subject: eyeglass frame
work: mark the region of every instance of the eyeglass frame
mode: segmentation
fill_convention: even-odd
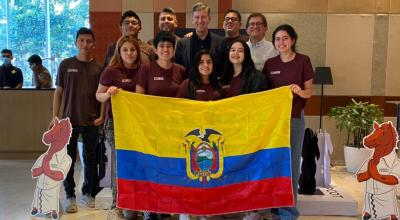
[[[139,23],[136,19],[134,20],[130,20],[132,21],[127,20],[123,21],[122,24],[123,25],[128,26],[126,25],[132,24],[134,26],[138,26],[139,24]]]
[[[229,22],[230,21],[235,22],[239,22],[239,18],[237,17],[224,17],[224,22]]]
[[[266,25],[262,22],[252,22],[248,24],[249,28],[251,25],[253,27],[257,27],[264,26]]]

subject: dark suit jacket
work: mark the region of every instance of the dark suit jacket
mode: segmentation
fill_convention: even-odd
[[[176,49],[175,58],[175,62],[184,66],[186,70],[187,74],[188,73],[191,67],[191,38],[181,38],[178,42]],[[210,32],[211,36],[211,42],[209,50],[213,54],[214,58],[214,67],[219,67],[223,66],[223,58],[221,57],[221,53],[223,42],[223,38],[218,35],[215,34]]]

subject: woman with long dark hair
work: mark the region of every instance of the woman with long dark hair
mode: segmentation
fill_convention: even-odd
[[[272,38],[274,46],[280,53],[278,56],[268,59],[265,64],[263,71],[267,75],[269,88],[277,88],[283,86],[290,86],[293,96],[290,136],[291,148],[292,172],[293,194],[294,194],[295,202],[297,202],[297,198],[298,182],[300,170],[300,163],[302,148],[304,133],[304,109],[306,102],[306,100],[312,96],[312,88],[314,73],[309,56],[301,54],[296,51],[297,34],[292,26],[285,24],[277,27],[272,34]],[[296,207],[284,207],[286,208],[273,209],[271,213],[279,215],[282,219],[298,219],[299,213]]]
[[[218,80],[213,61],[213,57],[209,50],[204,49],[197,52],[192,62],[192,66],[189,74],[188,79],[184,80],[179,89],[177,93],[176,97],[189,99],[196,100],[209,101],[213,101],[218,100],[224,97],[224,92],[222,89]]]
[[[215,101],[223,98],[225,93],[221,87],[216,74],[214,66],[213,57],[209,50],[203,49],[197,52],[191,64],[191,69],[189,73],[188,79],[184,80],[179,89],[177,93],[176,97],[181,98],[185,98],[194,100],[209,101]],[[190,219],[190,216],[182,213],[179,217],[180,220],[186,220]],[[207,220],[207,216],[199,216],[199,219],[203,220]]]
[[[240,40],[234,40],[229,48],[228,56],[226,58],[225,63],[225,67],[221,79],[223,87],[227,91],[226,97],[230,97],[239,95],[244,94],[258,92],[266,90],[266,85],[267,85],[265,76],[262,73],[255,69],[254,63],[251,57],[250,50],[248,46],[244,41]]]

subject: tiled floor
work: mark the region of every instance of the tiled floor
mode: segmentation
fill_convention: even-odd
[[[42,219],[40,218],[34,218],[29,216],[30,207],[32,201],[35,182],[30,175],[30,169],[33,164],[33,161],[12,161],[0,160],[0,220],[6,220]],[[115,219],[108,217],[108,211],[104,209],[109,205],[111,195],[110,191],[103,189],[103,190],[96,200],[96,209],[89,209],[84,207],[79,204],[80,195],[78,193],[78,212],[74,214],[62,214],[60,219],[71,220],[95,219],[98,220]],[[333,168],[332,178],[336,185],[340,187],[344,191],[352,196],[356,200],[358,201],[358,214],[360,215],[362,207],[364,195],[364,184],[358,183],[353,175],[346,172],[342,166],[338,168]],[[360,217],[326,216],[301,216],[300,220],[315,220],[319,219],[328,220],[341,220],[360,219]],[[65,195],[63,188],[60,191],[62,202],[64,201]],[[79,172],[76,173],[75,179],[79,180]]]

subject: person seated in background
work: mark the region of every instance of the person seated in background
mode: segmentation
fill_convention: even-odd
[[[0,67],[0,88],[18,88],[16,89],[22,88],[23,82],[23,75],[21,69],[18,68],[12,65],[12,61],[13,57],[12,51],[8,49],[3,49],[1,52],[2,65]]]
[[[52,88],[53,85],[51,76],[49,72],[42,64],[42,59],[37,54],[33,55],[28,58],[29,66],[32,71],[33,75],[32,80],[33,85],[36,86],[37,89]]]

